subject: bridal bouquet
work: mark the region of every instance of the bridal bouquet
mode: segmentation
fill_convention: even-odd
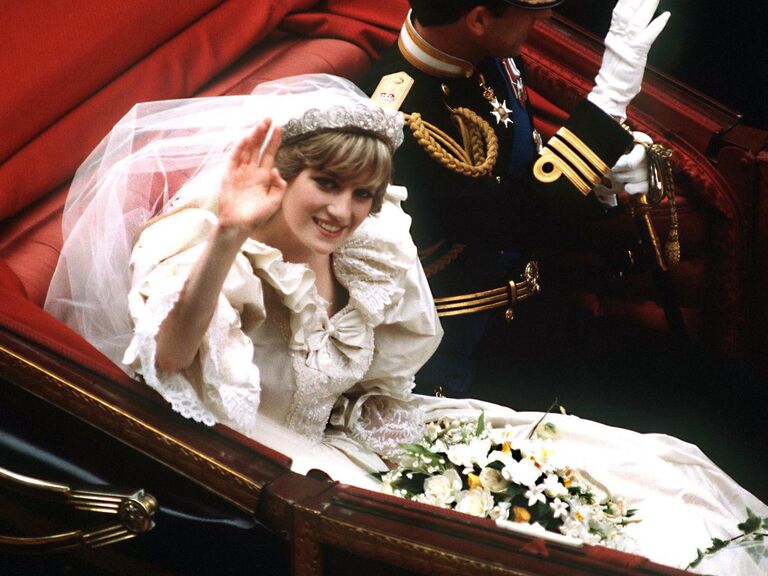
[[[530,524],[537,530],[557,532],[593,544],[598,544],[622,550],[631,550],[633,542],[623,534],[622,528],[631,521],[634,510],[628,510],[621,499],[612,497],[585,473],[563,466],[557,466],[553,453],[557,430],[553,424],[540,422],[528,436],[520,436],[520,431],[511,428],[495,429],[485,422],[483,413],[477,420],[461,420],[446,418],[427,424],[425,435],[419,443],[402,445],[401,450],[387,457],[397,466],[379,475],[385,492],[413,500],[482,517]]]

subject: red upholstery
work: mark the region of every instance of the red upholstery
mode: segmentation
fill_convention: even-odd
[[[5,83],[0,95],[0,110],[15,112],[0,115],[0,223],[0,327],[58,353],[83,366],[123,382],[128,378],[112,363],[72,331],[40,310],[62,245],[60,222],[69,180],[80,163],[115,122],[136,102],[204,94],[246,93],[261,81],[298,73],[325,72],[356,78],[370,65],[370,57],[394,40],[407,8],[406,0],[391,2],[386,11],[373,10],[366,0],[255,2],[251,0],[177,0],[133,3],[74,0],[66,2],[11,3],[4,11],[4,21],[15,25],[5,28],[5,48],[0,53],[0,74],[17,81]]]
[[[5,10],[5,48],[0,53],[0,75],[16,80],[5,83],[0,95],[0,110],[14,112],[0,115],[0,264],[2,300],[11,294],[41,308],[61,246],[60,217],[70,177],[103,135],[136,101],[203,95],[246,93],[263,80],[305,72],[330,72],[356,79],[365,71],[372,56],[394,39],[407,9],[407,0],[388,1],[385,9],[367,0],[284,0],[280,2],[254,2],[250,0],[174,0],[164,3],[143,2],[139,5],[95,0],[72,0],[64,8],[52,1],[11,4]],[[662,92],[650,85],[630,113],[637,125],[678,151],[679,208],[684,261],[674,274],[689,330],[730,353],[746,348],[741,327],[746,324],[747,294],[739,280],[754,272],[745,268],[753,232],[743,191],[753,186],[742,166],[755,162],[747,152],[762,146],[752,141],[766,134],[734,132],[717,168],[704,157],[710,139],[732,116],[694,99],[707,113],[693,113],[691,105],[679,106],[676,91]],[[536,111],[537,126],[546,138],[558,127],[576,97],[590,86],[598,61],[586,45],[574,50],[574,39],[551,26],[540,27],[526,48],[531,102]],[[661,310],[650,297],[654,293],[646,278],[636,278],[607,294],[581,293],[582,302],[596,314],[629,318],[662,329],[665,325]],[[764,307],[755,307],[755,333],[765,334]],[[654,218],[662,236],[667,225],[667,215],[660,209]],[[0,314],[0,324],[5,323],[5,313],[16,308],[4,306]],[[764,202],[752,208],[767,214]],[[764,152],[758,166],[768,166]]]
[[[10,216],[68,179],[101,137],[135,102],[189,96],[271,32],[289,11],[311,8],[314,0],[292,0],[266,3],[249,0],[177,0],[161,3],[143,3],[139,11],[133,4],[80,0],[61,5],[52,2],[33,10],[23,3],[15,3],[4,21],[20,23],[10,29],[10,45],[1,52],[3,78],[30,79],[10,84],[0,94],[0,110],[14,110],[0,126],[5,141],[0,144],[0,218]],[[331,3],[335,13],[324,19],[316,13],[296,17],[288,29],[317,36],[341,36],[341,28],[361,42],[361,47],[371,53],[394,38],[387,28],[397,29],[403,13],[394,8],[377,15],[362,2]]]
[[[4,222],[0,242],[0,255],[17,275],[32,302],[41,306],[61,247],[60,214],[67,192],[66,182],[107,130],[137,101],[189,96],[197,92],[204,95],[248,92],[260,81],[287,75],[310,72],[330,72],[356,78],[368,67],[371,55],[393,41],[406,9],[406,1],[399,0],[386,11],[373,11],[365,1],[321,2],[314,0],[291,0],[266,4],[249,0],[174,0],[169,3],[143,3],[140,10],[122,3],[74,0],[65,6],[55,2],[10,5],[4,21],[16,23],[8,31],[5,51],[0,52],[2,77],[19,79],[0,90],[0,109],[16,112],[0,116],[0,220]],[[287,36],[288,32],[303,36],[301,40]]]
[[[357,45],[367,53],[369,57],[374,58],[393,42],[394,36],[387,31],[395,32],[399,31],[405,16],[408,4],[405,0],[396,0],[383,3],[342,0],[322,0],[310,10],[304,12],[291,14],[281,22],[280,29],[302,37],[342,39]]]
[[[28,297],[21,281],[11,268],[4,262],[0,259],[0,291],[4,296],[7,295],[8,299],[17,297],[24,298]]]
[[[101,374],[117,382],[123,382],[130,379],[116,365],[85,341],[81,337],[59,321],[46,313],[27,299],[20,282],[8,265],[0,261],[0,325],[30,342],[52,351],[84,368]]]

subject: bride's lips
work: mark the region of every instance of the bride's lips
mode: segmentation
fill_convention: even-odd
[[[321,220],[317,218],[313,218],[313,220],[320,230],[322,234],[331,237],[337,237],[341,235],[345,228],[344,226],[337,225],[325,220]]]

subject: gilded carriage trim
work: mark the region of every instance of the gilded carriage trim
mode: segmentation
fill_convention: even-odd
[[[117,416],[130,426],[150,433],[165,445],[179,451],[185,456],[203,465],[220,476],[239,485],[252,493],[261,491],[262,487],[252,480],[174,437],[167,434],[150,424],[130,414],[73,383],[57,375],[36,363],[22,356],[0,344],[0,368],[3,364],[3,357],[20,363],[23,367],[30,368],[44,375],[48,381],[70,393],[77,395],[101,410]],[[234,497],[221,492],[214,487],[208,486],[210,490],[214,491],[246,512],[254,511]],[[163,460],[165,465],[179,471],[177,467]]]
[[[354,552],[364,557],[368,557],[424,573],[433,573],[436,566],[449,570],[449,573],[478,573],[503,576],[532,576],[533,573],[499,565],[495,565],[467,556],[411,541],[396,535],[370,529],[345,521],[319,514],[314,510],[299,508],[302,514],[297,518],[296,539],[303,546],[297,550],[297,574],[304,576],[320,576],[323,566],[321,545],[331,546]]]
[[[547,147],[544,147],[539,158],[534,165],[533,172],[536,179],[543,183],[552,183],[556,181],[563,175],[585,196],[591,192],[592,187],[577,174],[566,161]]]

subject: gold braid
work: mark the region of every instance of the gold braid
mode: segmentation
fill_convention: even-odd
[[[462,141],[461,145],[439,128],[424,120],[419,113],[404,114],[405,122],[410,128],[416,141],[426,150],[428,154],[442,165],[460,174],[476,178],[488,175],[492,172],[498,157],[498,139],[491,125],[474,112],[464,107],[451,109],[452,118],[459,130]]]

